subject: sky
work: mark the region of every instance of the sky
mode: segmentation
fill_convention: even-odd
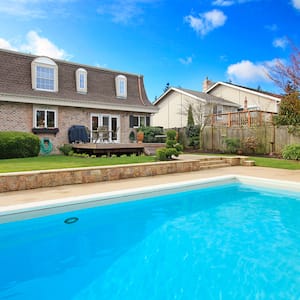
[[[268,67],[273,65],[278,59],[288,63],[293,46],[299,47],[300,43],[299,31],[300,19],[300,0],[88,0],[0,0],[0,48],[46,56],[97,67],[143,75],[148,98],[153,101],[162,94],[168,82],[170,86],[202,91],[202,82],[207,77],[213,81],[229,81],[236,84],[278,93],[281,92],[266,75]]]

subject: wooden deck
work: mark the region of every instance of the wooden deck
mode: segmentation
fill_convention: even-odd
[[[142,153],[151,154],[155,153],[155,149],[160,147],[164,147],[165,144],[161,144],[159,143],[155,144],[135,143],[122,143],[124,144],[118,143],[86,143],[80,144],[72,144],[74,152],[79,153],[87,153],[91,155],[95,155],[99,156],[104,155],[110,156],[114,154],[118,156],[124,154],[128,155],[133,154],[141,155]]]

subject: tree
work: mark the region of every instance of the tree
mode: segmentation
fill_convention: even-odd
[[[280,104],[279,113],[274,119],[277,125],[287,125],[300,126],[300,99],[299,95],[300,87],[300,49],[294,46],[292,48],[292,53],[290,56],[290,60],[286,65],[282,60],[277,60],[274,66],[270,67],[268,75],[271,80],[280,88],[283,90],[284,94]]]
[[[274,118],[275,124],[280,125],[288,125],[299,126],[300,124],[300,103],[299,92],[295,91],[284,96],[281,101],[280,105],[279,114]]]
[[[197,102],[187,99],[186,98],[185,105],[183,105],[183,114],[188,115],[190,110],[192,111],[194,122],[195,125],[192,127],[198,127],[197,129],[199,132],[199,148],[202,149],[203,147],[203,133],[205,126],[211,122],[211,115],[213,114],[213,110],[214,104],[212,103],[197,101]],[[196,128],[191,128],[190,126],[189,131],[193,137],[196,133],[194,132]]]
[[[274,83],[286,93],[287,93],[287,88],[291,89],[294,91],[299,91],[300,87],[300,49],[295,46],[292,46],[292,52],[288,63],[284,63],[283,61],[278,59],[273,66],[269,66],[267,75]]]
[[[188,108],[188,115],[187,126],[193,126],[196,124],[194,123],[193,110],[191,103]]]
[[[164,93],[168,91],[170,87],[170,86],[169,82],[167,82],[165,87],[163,91]]]

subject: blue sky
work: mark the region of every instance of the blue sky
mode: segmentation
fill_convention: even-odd
[[[265,75],[265,69],[278,59],[288,60],[291,52],[290,41],[299,47],[300,0],[148,0],[0,0],[0,47],[40,55],[45,55],[74,62],[144,75],[145,85],[149,99],[152,101],[161,95],[167,82],[172,86],[198,90],[202,90],[202,81],[207,77],[214,81],[230,81],[234,83],[275,92],[280,92]]]

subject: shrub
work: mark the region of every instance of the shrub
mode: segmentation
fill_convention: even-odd
[[[227,152],[232,153],[236,153],[237,151],[240,147],[241,146],[240,139],[236,138],[226,138],[225,140],[226,148]]]
[[[34,157],[39,155],[40,149],[40,141],[38,137],[31,133],[21,132],[10,131],[8,132],[0,132],[0,159],[15,158]]]
[[[67,156],[71,154],[72,155],[71,151],[72,151],[73,148],[72,147],[70,144],[65,144],[59,147],[59,151],[63,154]]]
[[[171,160],[173,155],[177,157],[181,152],[182,152],[183,148],[181,144],[177,143],[176,139],[177,133],[175,130],[169,130],[167,133],[167,135],[166,148],[161,148],[156,151],[157,157],[160,160]]]
[[[166,149],[167,148],[160,148],[156,150],[156,156],[158,160],[163,161],[167,160]]]
[[[156,127],[148,126],[146,127],[141,127],[141,128],[144,133],[144,138],[143,142],[146,143],[156,143],[161,141],[161,138],[156,136],[164,134],[163,129],[162,127]]]
[[[200,136],[200,126],[198,125],[194,125],[192,126],[188,126],[186,129],[186,134],[189,140],[188,145],[194,148],[194,149],[198,147],[199,146]]]
[[[252,136],[251,136],[247,138],[246,139],[244,142],[244,147],[247,152],[252,152],[253,154],[256,150],[258,146],[258,142],[256,137]]]
[[[282,153],[283,158],[289,160],[300,160],[300,144],[289,144],[291,145],[286,145],[283,150]]]

